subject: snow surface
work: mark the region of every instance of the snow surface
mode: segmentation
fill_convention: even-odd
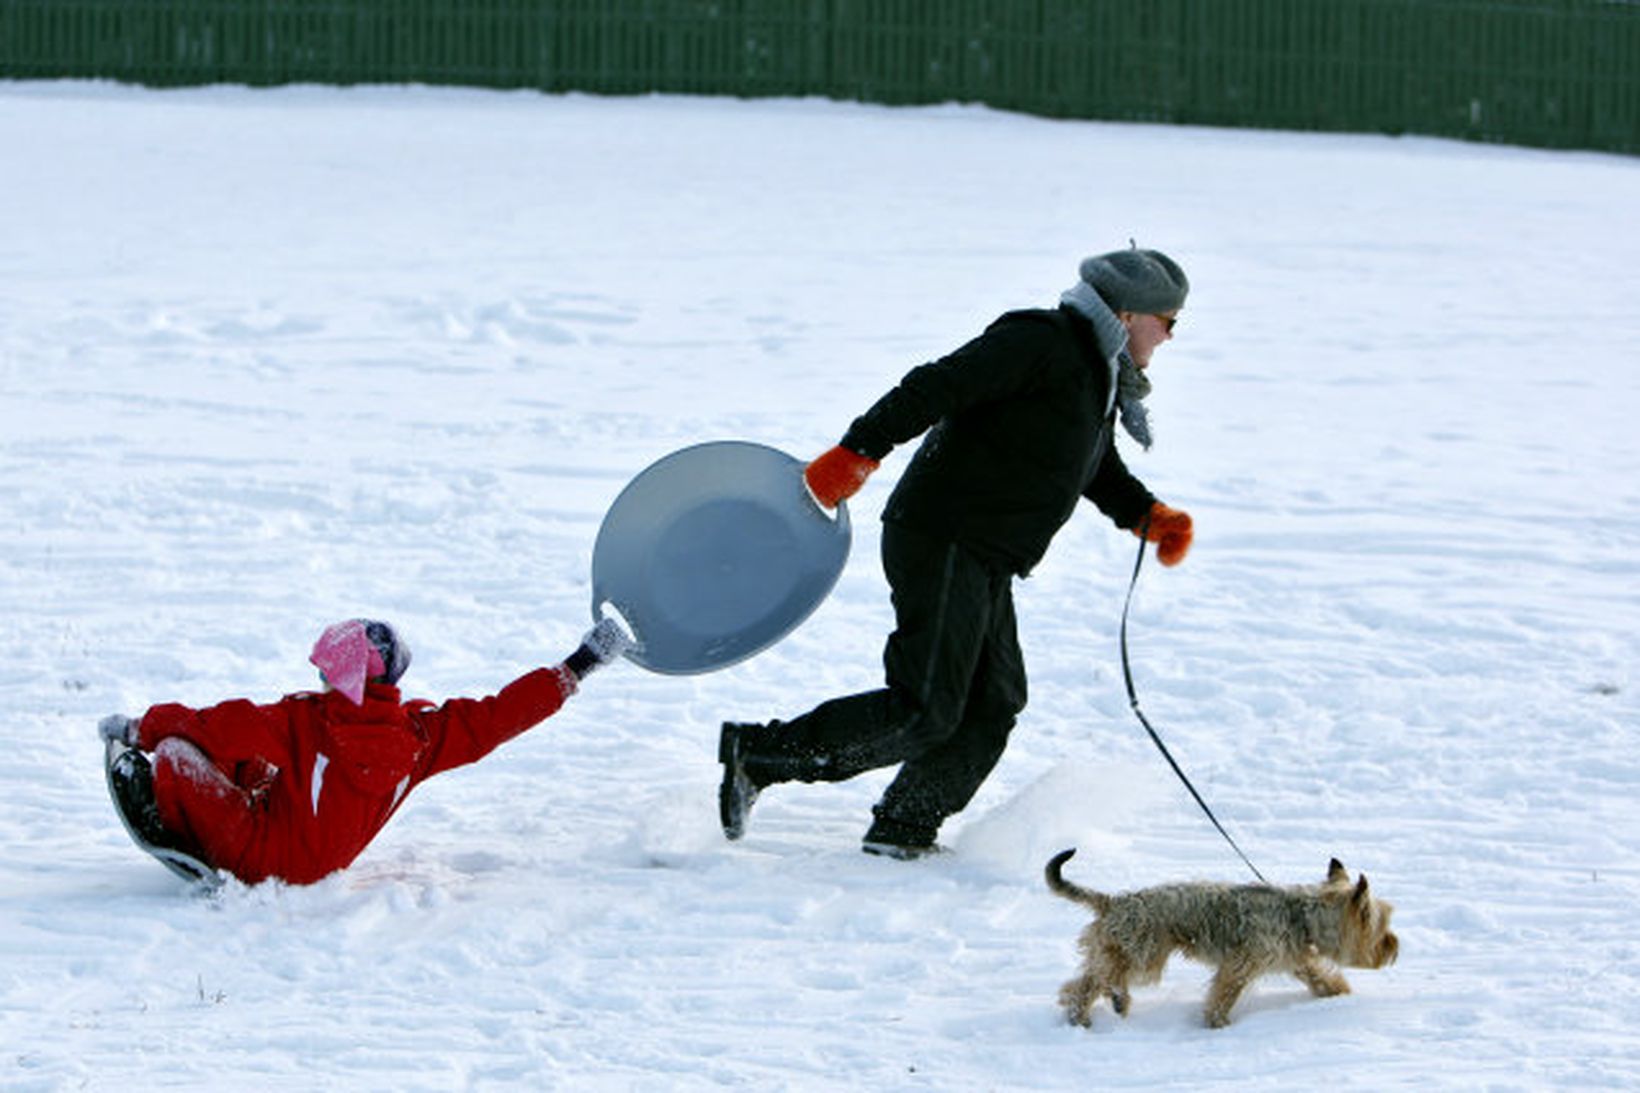
[[[11,716],[0,786],[0,1086],[5,1088],[580,1089],[1592,1088],[1640,1086],[1640,770],[1635,640],[1640,621],[1639,161],[1431,141],[1045,121],[973,108],[891,109],[819,102],[565,97],[420,89],[142,90],[70,83],[0,85],[0,702]],[[861,855],[857,843],[888,774],[767,793],[742,844],[723,842],[714,813],[718,721],[796,714],[822,698],[874,686],[889,613],[876,555],[879,510],[910,451],[897,452],[855,502],[855,551],[835,594],[795,636],[742,666],[699,678],[658,677],[624,663],[595,678],[562,714],[477,765],[426,784],[354,868],[307,889],[236,886],[203,900],[129,845],[105,798],[94,725],[102,714],[309,688],[308,647],[324,624],[360,613],[393,619],[417,651],[410,691],[431,698],[486,692],[568,652],[587,624],[589,554],[603,510],[634,472],[681,445],[733,437],[814,455],[907,369],[957,346],[1005,309],[1054,303],[1081,258],[1134,239],[1178,256],[1195,286],[1176,338],[1155,359],[1157,449],[1128,458],[1159,496],[1194,513],[1199,533],[1184,566],[1143,572],[1131,632],[1140,699],[1221,816],[1272,880],[1311,881],[1336,854],[1398,906],[1399,964],[1350,974],[1355,994],[1315,1001],[1294,981],[1264,980],[1221,1032],[1200,1025],[1204,970],[1180,962],[1119,1021],[1102,1005],[1091,1033],[1062,1025],[1055,1003],[1085,913],[1043,889],[1045,858],[1077,845],[1071,877],[1105,889],[1247,873],[1180,788],[1125,706],[1115,634],[1135,541],[1086,509],[1017,593],[1033,694],[1009,753],[968,810],[945,827],[951,856],[907,865]]]

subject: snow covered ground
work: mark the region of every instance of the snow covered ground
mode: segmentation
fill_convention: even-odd
[[[0,787],[0,1088],[563,1089],[1610,1088],[1640,1085],[1640,754],[1640,626],[1639,161],[1418,140],[1070,123],[971,109],[373,89],[143,91],[85,84],[8,85],[0,91],[0,698],[9,720]],[[201,900],[129,845],[105,798],[94,726],[101,714],[309,688],[308,647],[323,624],[360,613],[394,619],[417,651],[408,690],[429,698],[485,692],[568,651],[587,624],[589,554],[602,512],[633,473],[686,443],[736,437],[815,455],[909,367],[955,347],[1004,309],[1055,302],[1081,257],[1134,239],[1180,258],[1195,286],[1176,339],[1156,356],[1156,450],[1129,463],[1199,528],[1185,565],[1144,570],[1131,629],[1140,700],[1221,816],[1272,880],[1311,881],[1336,854],[1398,906],[1399,964],[1352,975],[1354,995],[1317,1002],[1292,981],[1263,981],[1223,1032],[1200,1027],[1203,970],[1178,962],[1122,1023],[1101,1006],[1091,1033],[1062,1025],[1054,1001],[1086,916],[1042,887],[1044,859],[1074,845],[1073,878],[1110,890],[1191,877],[1245,878],[1125,708],[1115,634],[1135,541],[1086,510],[1017,592],[1033,697],[1003,764],[944,836],[954,854],[910,865],[862,856],[857,843],[887,774],[766,794],[742,843],[723,842],[714,813],[718,721],[795,714],[822,698],[875,685],[887,611],[875,518],[910,451],[897,452],[855,502],[855,553],[834,595],[796,635],[754,660],[711,676],[663,678],[625,663],[594,679],[562,714],[478,764],[425,785],[357,866],[308,889],[235,887]]]

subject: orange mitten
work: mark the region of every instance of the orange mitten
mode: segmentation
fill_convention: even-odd
[[[817,500],[827,508],[836,508],[840,502],[853,496],[861,487],[869,475],[879,467],[878,462],[841,446],[834,446],[806,466],[805,481]]]
[[[1193,534],[1193,523],[1188,513],[1170,507],[1158,501],[1153,503],[1149,517],[1147,540],[1158,544],[1157,560],[1166,566],[1174,566],[1183,560],[1191,545]],[[1134,534],[1142,534],[1142,528],[1134,528]]]

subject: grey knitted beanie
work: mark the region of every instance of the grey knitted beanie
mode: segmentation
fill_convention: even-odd
[[[1080,278],[1093,288],[1113,311],[1155,314],[1176,311],[1183,306],[1189,288],[1188,279],[1180,266],[1158,250],[1140,250],[1134,247],[1084,259],[1080,266]]]

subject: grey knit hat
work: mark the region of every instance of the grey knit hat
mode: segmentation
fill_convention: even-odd
[[[1142,250],[1134,247],[1084,259],[1080,266],[1080,278],[1093,288],[1113,311],[1155,314],[1176,311],[1183,306],[1189,286],[1185,273],[1176,262],[1156,250]]]

